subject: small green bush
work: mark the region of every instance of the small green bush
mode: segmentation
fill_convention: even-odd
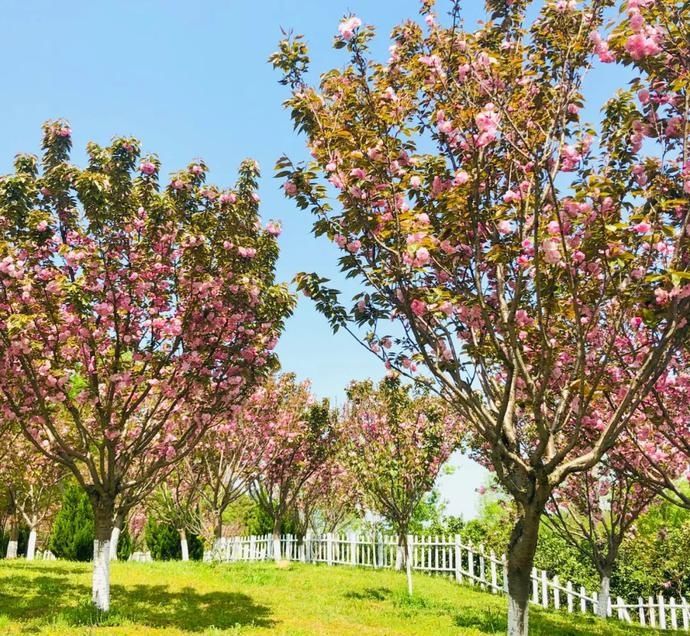
[[[181,551],[180,538],[178,530],[170,525],[158,522],[155,518],[149,516],[145,530],[145,538],[146,544],[154,560],[172,560],[181,559]],[[190,559],[195,560],[201,560],[203,557],[203,542],[195,535],[188,533],[187,537]]]
[[[61,506],[54,522],[49,543],[50,550],[59,558],[78,561],[90,561],[93,555],[94,523],[92,508],[88,497],[81,487],[74,483],[69,483],[64,489]]]

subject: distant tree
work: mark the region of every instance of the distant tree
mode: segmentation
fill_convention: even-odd
[[[35,448],[22,437],[17,437],[12,444],[13,448],[0,469],[0,474],[4,473],[4,480],[7,485],[10,499],[15,516],[14,527],[21,521],[29,530],[28,543],[26,549],[26,560],[34,560],[37,541],[37,532],[40,525],[54,514],[61,494],[60,485],[65,476],[66,472],[63,466],[36,452]],[[11,548],[13,552],[16,545]]]
[[[334,455],[307,482],[297,501],[297,535],[301,541],[309,529],[318,535],[338,532],[363,511],[361,493],[354,476],[346,467],[340,455],[340,444]]]
[[[654,500],[655,494],[637,481],[617,468],[615,459],[610,459],[586,472],[579,473],[566,480],[552,496],[552,505],[547,508],[546,523],[590,562],[599,575],[598,614],[602,617],[607,617],[610,598],[611,576],[624,540],[639,517]]]
[[[425,495],[431,491],[441,468],[460,442],[460,429],[457,419],[451,416],[442,401],[427,395],[415,393],[398,379],[392,377],[384,380],[376,387],[370,382],[353,382],[347,389],[347,401],[341,417],[341,438],[344,448],[343,457],[364,497],[364,505],[390,522],[398,537],[399,551],[406,566],[409,594],[412,594],[412,580],[407,537],[414,514]]]
[[[255,423],[255,433],[259,436],[264,449],[260,457],[249,485],[250,494],[272,521],[272,532],[275,560],[281,560],[280,536],[286,521],[296,514],[299,497],[310,480],[334,455],[336,446],[336,433],[335,420],[327,402],[315,402],[307,382],[298,383],[293,375],[286,374],[274,379],[256,392],[244,407],[242,415]]]
[[[189,466],[183,462],[172,471],[167,478],[151,496],[148,501],[148,507],[158,527],[173,527],[178,531],[180,546],[180,554],[182,561],[189,561],[189,553],[188,534],[201,535],[203,530],[203,524],[199,508],[200,496],[200,486],[198,474],[188,470]]]

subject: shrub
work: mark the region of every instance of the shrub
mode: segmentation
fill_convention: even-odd
[[[87,495],[78,485],[72,482],[66,486],[63,493],[61,506],[54,523],[49,543],[49,548],[57,557],[77,561],[90,561],[93,555],[94,523],[92,508]]]
[[[153,517],[149,517],[145,530],[145,541],[153,559],[156,560],[170,560],[181,559],[181,549],[179,532],[176,528],[168,524],[160,523]],[[188,533],[187,537],[188,541],[189,555],[191,560],[201,560],[203,557],[203,543],[200,538],[195,535]]]

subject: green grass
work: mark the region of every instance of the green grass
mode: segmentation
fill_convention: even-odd
[[[415,597],[407,599],[404,576],[396,572],[295,564],[280,569],[273,564],[133,563],[112,564],[112,611],[104,617],[90,607],[90,564],[66,562],[0,562],[0,634],[117,635],[175,634],[320,636],[335,635],[378,636],[427,635],[469,635],[504,634],[506,599],[454,584],[446,579],[417,575]],[[654,634],[653,630],[637,629],[610,621],[532,609],[530,634],[549,636],[621,635]]]

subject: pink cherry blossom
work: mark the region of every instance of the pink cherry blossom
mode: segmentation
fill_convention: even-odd
[[[348,41],[352,39],[356,30],[360,27],[362,23],[360,19],[355,16],[351,16],[341,22],[338,28],[339,31],[344,40]]]
[[[148,176],[153,175],[156,171],[156,165],[149,161],[145,161],[140,164],[140,169],[141,173]]]

